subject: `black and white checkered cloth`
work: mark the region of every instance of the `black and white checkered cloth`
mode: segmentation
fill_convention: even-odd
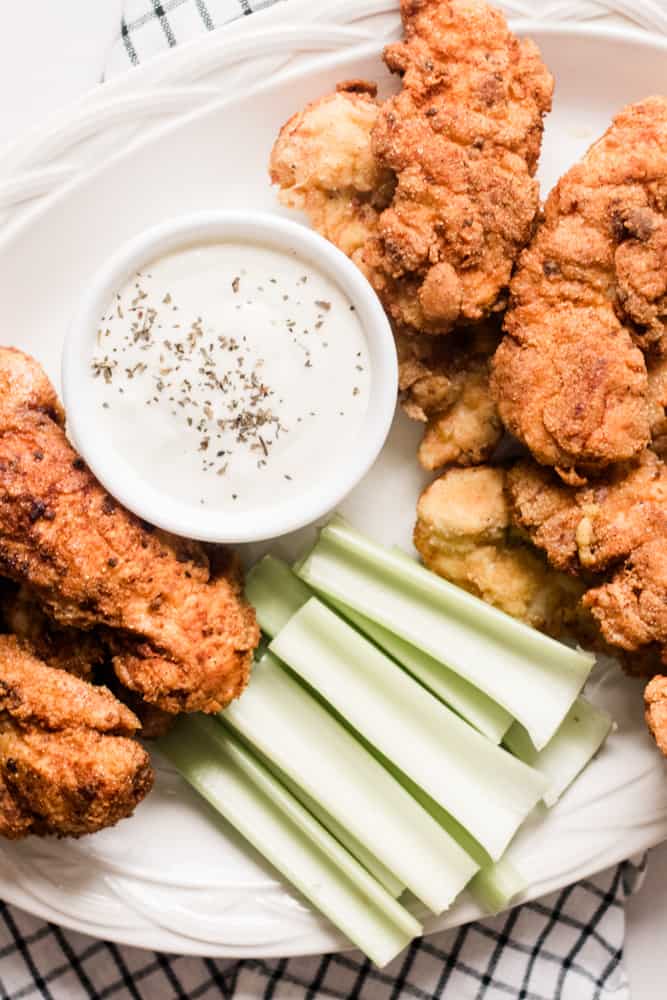
[[[471,1000],[629,1000],[628,982],[622,963],[625,900],[641,885],[645,860],[627,863],[498,917],[414,942],[404,954],[380,972],[358,952],[281,960],[214,960],[161,954],[101,941],[53,926],[0,902],[0,1000],[40,997],[46,1000],[158,1000],[232,998],[236,1000],[313,1000],[318,996],[355,1000],[397,1000],[401,998]],[[120,35],[107,64],[107,76],[114,75],[178,43],[269,5],[271,0],[126,0]]]
[[[111,76],[123,71],[131,65],[136,65],[167,48],[192,39],[199,35],[230,22],[240,16],[249,15],[273,4],[277,0],[161,0],[126,0],[121,25],[120,38],[114,47],[107,65],[107,75]]]
[[[629,862],[496,918],[415,941],[405,953],[380,972],[357,952],[277,960],[213,960],[160,954],[103,942],[49,925],[3,904],[0,910],[0,996],[9,1000],[41,997],[45,1000],[131,1000],[211,1000],[221,997],[237,1000],[311,1000],[328,997],[344,1000],[386,1000],[446,998],[464,1000],[629,1000],[628,982],[622,964],[625,899],[640,885],[645,865]]]

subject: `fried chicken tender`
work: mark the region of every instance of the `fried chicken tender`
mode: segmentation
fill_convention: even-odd
[[[47,615],[62,626],[81,629],[101,628],[112,652],[115,671],[122,684],[165,711],[217,711],[242,692],[247,680],[259,633],[254,614],[242,597],[239,568],[231,559],[224,573],[212,577],[203,547],[155,530],[124,510],[105,492],[67,442],[55,394],[36,362],[20,352],[0,348],[0,388],[7,387],[0,405],[0,574],[29,586]]]
[[[14,840],[29,834],[77,837],[112,825],[131,814],[153,785],[153,775],[147,753],[132,737],[139,727],[138,719],[105,688],[95,687],[68,673],[48,667],[38,659],[29,645],[12,636],[0,636],[0,835]]]
[[[418,456],[423,469],[431,471],[453,464],[465,466],[479,464],[491,456],[504,433],[489,386],[490,360],[500,334],[495,325],[488,322],[453,334],[445,338],[416,335],[396,334],[399,363],[399,383],[404,411],[413,419],[423,421],[426,425]]]
[[[363,249],[371,236],[376,234],[379,209],[391,194],[391,174],[381,169],[371,150],[371,133],[379,112],[370,84],[341,84],[337,92],[313,102],[284,125],[271,153],[271,179],[281,186],[280,201],[306,211],[315,228],[345,252],[364,270]],[[488,322],[451,336],[447,342],[403,328],[394,329],[399,359],[399,380],[404,411],[412,418],[427,424],[418,457],[423,467],[431,471],[452,463],[467,465],[489,458],[503,433],[488,385],[490,359],[500,335],[495,325]]]
[[[283,126],[271,154],[271,180],[280,186],[282,203],[305,210],[316,228],[354,259],[374,285],[392,319],[400,326],[417,332],[447,333],[459,322],[475,322],[502,307],[514,261],[530,237],[538,205],[538,188],[534,176],[541,143],[543,115],[550,109],[553,81],[533,42],[513,37],[502,14],[479,0],[403,0],[401,8],[406,40],[387,47],[384,58],[389,68],[402,76],[402,92],[380,105],[375,99],[375,85],[360,80],[341,84],[338,91],[311,103]]]
[[[616,469],[602,480],[580,488],[567,487],[549,470],[529,461],[518,463],[508,474],[508,493],[513,520],[525,530],[535,545],[544,551],[552,565],[559,569],[573,573],[585,571],[600,573],[626,558],[647,541],[662,535],[667,531],[667,467],[652,451],[646,450],[634,464]]]
[[[528,461],[518,463],[507,474],[507,491],[511,518],[546,555],[551,565],[589,581],[581,605],[592,617],[609,652],[619,655],[625,672],[637,676],[653,676],[667,661],[667,470],[661,458],[648,448],[635,462],[615,469],[585,487],[573,488],[562,483],[552,471]]]
[[[480,466],[466,469],[450,469],[423,491],[418,504],[414,541],[426,567],[514,617],[553,635],[559,635],[568,626],[573,628],[585,618],[577,604],[586,586],[579,581],[550,569],[544,558],[513,531],[505,489],[506,470],[498,467]]]
[[[663,755],[667,756],[667,677],[657,675],[647,686],[644,693],[646,723],[658,746]]]
[[[91,680],[95,669],[105,661],[106,651],[100,637],[93,631],[83,631],[61,626],[47,618],[34,594],[26,586],[18,586],[8,581],[0,581],[0,623],[6,631],[29,643],[36,655],[49,666],[65,670],[84,680]]]
[[[35,596],[28,587],[15,585],[9,581],[0,581],[0,625],[18,638],[27,642],[39,658],[51,667],[64,670],[84,680],[102,682],[121,702],[129,707],[141,724],[141,739],[153,740],[166,733],[175,721],[174,715],[144,701],[139,694],[124,687],[107,664],[108,650],[98,631],[86,631],[62,626],[47,617]]]
[[[608,131],[559,182],[546,201],[544,217],[529,248],[522,255],[512,283],[510,307],[505,320],[506,337],[495,355],[492,386],[505,427],[527,445],[539,463],[556,467],[569,482],[639,454],[647,444],[656,415],[656,396],[648,380],[644,352],[662,351],[667,321],[667,97],[653,97],[628,107],[617,115]]]
[[[337,91],[310,103],[283,126],[275,143],[270,158],[271,182],[280,186],[279,198],[282,204],[305,211],[315,228],[364,269],[363,249],[370,237],[376,234],[379,212],[389,203],[394,185],[393,173],[380,165],[371,149],[371,136],[379,111],[375,84],[363,80],[339,84]]]
[[[400,0],[405,39],[386,48],[384,58],[388,68],[402,77],[402,91],[382,104],[373,134],[373,150],[380,164],[395,173],[397,182],[391,205],[380,215],[377,240],[371,240],[364,254],[370,278],[395,321],[422,332],[446,333],[459,323],[479,321],[504,304],[505,293],[517,255],[529,239],[540,199],[534,175],[540,150],[544,115],[550,110],[553,80],[532,40],[516,38],[509,30],[504,15],[480,0]]]
[[[663,663],[667,665],[667,539],[664,534],[643,543],[632,551],[622,569],[617,572],[610,581],[588,592],[584,599],[585,606],[589,608],[600,626],[602,633],[610,644],[632,652],[656,645],[660,649]]]

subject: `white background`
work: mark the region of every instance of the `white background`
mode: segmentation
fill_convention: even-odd
[[[65,104],[101,80],[107,53],[118,30],[123,0],[34,0],[30,3],[20,0],[2,0],[3,17],[0,35],[0,145],[16,136],[21,130],[36,124],[50,111]],[[645,887],[629,904],[626,958],[631,980],[633,1000],[656,1000],[667,995],[667,849],[666,845],[652,852]]]

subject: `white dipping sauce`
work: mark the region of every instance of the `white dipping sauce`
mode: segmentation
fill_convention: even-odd
[[[348,298],[330,279],[294,254],[254,245],[221,243],[189,247],[154,260],[115,294],[100,322],[90,375],[96,381],[104,440],[120,454],[139,476],[175,499],[219,511],[266,508],[301,493],[353,450],[368,406],[370,383],[369,359],[364,331]]]

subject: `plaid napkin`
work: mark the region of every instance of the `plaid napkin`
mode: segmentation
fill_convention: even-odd
[[[328,997],[344,1000],[397,1000],[401,998],[471,1000],[630,1000],[627,978],[621,962],[624,931],[624,902],[643,880],[644,864],[627,863],[491,920],[475,923],[413,942],[410,948],[383,970],[377,970],[359,952],[276,960],[213,960],[160,954],[100,941],[47,924],[4,905],[0,906],[0,997],[11,999],[40,997],[50,1000],[131,1000],[211,1000],[222,997],[238,1000],[311,1000]]]
[[[277,0],[162,0],[126,0],[121,25],[120,37],[113,48],[106,69],[107,78],[125,70],[131,65],[137,65],[168,47],[172,47],[180,42],[192,40],[198,35],[223,25],[241,16],[248,15],[271,5]]]
[[[385,969],[378,971],[359,952],[276,960],[213,960],[161,954],[104,942],[59,928],[0,903],[0,1000],[39,997],[49,1000],[100,1000],[109,996],[122,1000],[213,1000],[216,996],[241,1000],[313,1000],[317,997],[381,1000],[448,998],[465,1000],[629,1000],[627,976],[621,963],[624,934],[624,902],[642,883],[646,859],[630,861],[538,901],[522,905],[501,916],[419,940]],[[273,0],[126,0],[119,37],[110,55],[106,76],[115,75],[178,43],[272,4]]]

